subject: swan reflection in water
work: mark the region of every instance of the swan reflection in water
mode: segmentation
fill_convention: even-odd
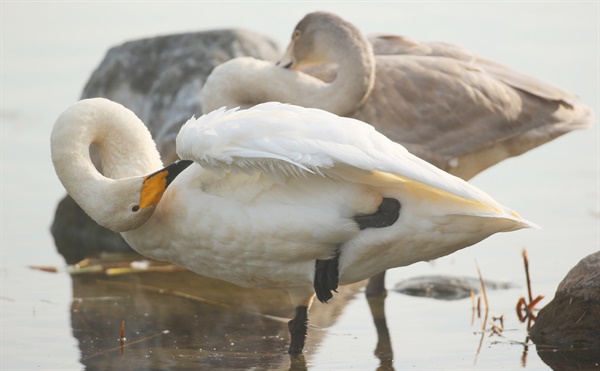
[[[289,340],[287,322],[293,315],[293,309],[284,304],[288,298],[287,291],[280,289],[255,289],[241,288],[223,281],[200,276],[187,270],[179,270],[168,273],[140,273],[117,275],[91,274],[72,274],[73,298],[71,317],[73,335],[78,341],[81,354],[80,362],[88,369],[163,369],[168,367],[205,369],[220,368],[232,369],[254,367],[269,369],[293,368],[300,369],[306,366],[304,357],[289,357],[287,351]],[[313,354],[329,328],[339,318],[347,304],[353,300],[362,287],[361,283],[340,288],[335,300],[327,304],[315,303],[319,307],[311,318],[310,341],[305,348],[309,354]],[[122,322],[125,321],[125,342],[122,350],[118,340]]]
[[[288,357],[287,346],[289,341],[286,321],[293,315],[291,307],[281,304],[287,297],[287,292],[279,289],[246,289],[217,280],[200,276],[184,269],[165,273],[146,272],[122,275],[84,274],[72,274],[73,301],[71,308],[71,323],[73,335],[77,340],[80,353],[80,363],[87,369],[247,369],[253,367],[260,369],[306,369],[315,354],[327,351],[326,335],[334,335],[336,348],[347,348],[344,343],[351,345],[353,336],[338,336],[329,329],[340,321],[348,305],[355,300],[364,300],[364,283],[340,287],[339,294],[328,304],[315,303],[316,308],[311,320],[313,325],[309,330],[310,341],[306,343],[306,357]],[[413,341],[415,334],[388,328],[384,310],[385,296],[372,296],[367,298],[377,333],[376,339],[370,347],[380,370],[391,370],[401,362],[404,354],[393,354],[393,343]],[[564,369],[563,365],[589,365],[595,355],[589,351],[558,350],[538,345],[535,349],[542,360],[554,369]],[[493,342],[500,338],[475,331],[473,335],[476,341]],[[121,326],[125,320],[125,342],[122,350],[118,340]],[[365,322],[357,325],[368,329],[370,320],[365,317]],[[466,332],[480,327],[481,319],[472,326]],[[525,347],[524,357],[533,350],[530,345]],[[142,260],[142,256],[134,255],[129,260]],[[371,364],[374,359],[363,359],[364,364]],[[465,300],[465,315],[470,300]],[[418,300],[431,301],[431,297]]]

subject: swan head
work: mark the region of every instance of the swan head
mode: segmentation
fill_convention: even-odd
[[[167,188],[179,173],[190,165],[190,161],[176,162],[164,168],[155,144],[149,131],[142,121],[130,110],[119,104],[103,98],[93,98],[82,100],[73,104],[59,116],[53,127],[51,135],[51,156],[57,176],[73,200],[97,223],[116,232],[122,232],[134,229],[145,223],[152,215]],[[102,172],[91,162],[90,145],[95,145],[98,151]]]
[[[283,56],[277,64],[282,67],[294,70],[300,70],[317,64],[334,63],[342,63],[347,57],[346,52],[350,49],[356,48],[357,50],[370,48],[370,44],[361,32],[353,25],[334,14],[323,12],[314,12],[308,14],[299,22],[294,30],[289,44]]]
[[[181,160],[151,174],[143,177],[134,177],[116,180],[108,179],[108,186],[101,189],[89,199],[81,199],[81,195],[75,200],[97,223],[116,232],[123,232],[135,229],[144,224],[152,215],[168,187],[177,176],[193,162],[188,160]]]

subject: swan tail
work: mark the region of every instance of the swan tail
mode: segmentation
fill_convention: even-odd
[[[489,222],[494,219],[501,224],[499,230],[509,231],[527,228],[533,228],[540,229],[537,225],[526,220],[516,212],[498,203],[484,192],[466,182],[462,182],[468,190],[469,197],[455,194],[425,183],[396,174],[375,171],[368,173],[359,173],[343,169],[337,169],[333,172],[329,172],[330,176],[339,177],[345,180],[372,186],[382,190],[384,197],[398,197],[401,203],[408,199],[421,204],[429,204],[428,209],[433,210],[439,215],[452,216],[458,217],[462,216],[468,219],[480,218],[482,222]]]

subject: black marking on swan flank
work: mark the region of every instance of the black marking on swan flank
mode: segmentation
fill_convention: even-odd
[[[382,202],[379,207],[376,213],[367,215],[356,216],[353,218],[361,230],[369,228],[384,228],[393,225],[399,217],[401,206],[400,202],[398,200],[391,198],[383,198]]]
[[[333,297],[332,291],[335,293],[339,283],[339,273],[338,269],[340,252],[338,247],[335,255],[332,259],[324,260],[316,260],[314,282],[314,287],[316,295],[319,301],[325,303]],[[384,228],[392,225],[398,220],[400,212],[401,205],[398,200],[391,198],[383,198],[382,202],[378,208],[377,212],[373,214],[357,216],[353,218],[361,230],[369,228]]]

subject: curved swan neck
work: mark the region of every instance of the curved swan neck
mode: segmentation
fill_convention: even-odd
[[[201,93],[202,106],[205,113],[226,106],[230,108],[238,107],[247,108],[256,104],[271,101],[275,101],[322,109],[343,116],[351,116],[366,100],[372,91],[375,81],[375,59],[371,45],[367,38],[353,25],[332,14],[319,12],[307,15],[297,26],[290,44],[283,58],[284,64],[299,68],[317,63],[333,63],[337,65],[336,78],[329,84],[310,75],[276,66],[268,62],[246,57],[237,58],[224,63],[215,68],[205,83]]]
[[[351,114],[361,106],[368,98],[373,88],[375,80],[375,60],[370,45],[367,46],[370,53],[363,49],[353,54],[351,50],[346,50],[345,56],[334,61],[338,64],[337,75],[334,81],[328,85],[327,89],[324,89],[324,95],[329,97],[329,101],[331,105],[329,111],[343,116],[347,116]]]
[[[373,88],[375,81],[376,63],[372,47],[367,38],[353,25],[335,16],[328,14],[318,14],[329,19],[322,24],[323,30],[314,33],[314,41],[315,53],[319,53],[328,61],[337,65],[336,78],[323,90],[324,97],[329,97],[328,101],[331,106],[328,110],[339,115],[349,115],[359,107],[367,99]]]
[[[347,116],[352,114],[367,99],[373,88],[375,81],[375,59],[371,44],[361,31],[352,24],[333,14],[325,12],[315,12],[307,15],[299,22],[295,29],[290,43],[283,57],[283,65],[289,65],[294,69],[299,69],[317,64],[330,63],[337,65],[336,77],[333,81],[318,91],[314,92],[315,96],[310,98],[317,103],[310,106],[324,109],[339,115]]]
[[[73,199],[98,223],[113,230],[125,230],[131,227],[132,221],[120,220],[116,207],[122,207],[124,202],[139,203],[139,196],[144,176],[162,168],[162,162],[149,132],[143,123],[130,111],[121,105],[102,98],[94,98],[77,102],[59,116],[53,128],[51,136],[51,154],[57,175]],[[89,150],[91,144],[95,144],[99,150],[104,176],[99,172],[92,163]],[[122,220],[132,217],[123,215]]]
[[[118,104],[102,98],[95,98],[80,101],[73,105],[58,118],[54,126],[51,138],[52,144],[52,156],[69,156],[72,160],[77,161],[84,171],[89,171],[93,167],[89,154],[89,146],[94,143],[98,148],[104,176],[114,179],[145,175],[162,167],[160,157],[150,133],[145,126],[133,112]]]
[[[324,91],[328,84],[311,76],[279,67],[270,62],[249,57],[238,57],[222,64],[215,68],[206,81],[201,92],[202,107],[204,114],[222,107],[233,108],[237,107],[248,108],[257,104],[272,101],[295,104],[304,106],[321,108],[325,95]]]
[[[239,57],[226,62],[215,68],[205,83],[201,92],[202,107],[204,114],[225,106],[229,108],[239,107],[247,108],[260,103],[272,101],[295,104],[306,107],[319,108],[343,116],[347,116],[353,113],[368,97],[373,87],[375,78],[374,57],[363,56],[356,62],[340,63],[336,79],[329,84],[302,72],[293,71],[276,66],[273,63],[248,57]]]

